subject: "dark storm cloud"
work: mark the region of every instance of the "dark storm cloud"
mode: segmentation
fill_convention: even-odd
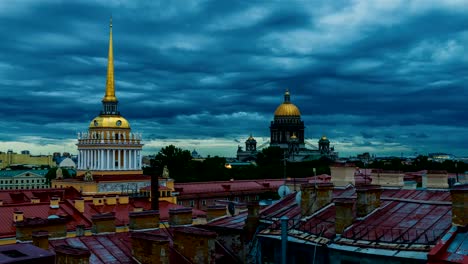
[[[99,113],[105,84],[108,42],[108,18],[113,15],[115,71],[117,95],[121,113],[130,120],[133,129],[143,133],[148,141],[154,141],[221,138],[240,143],[251,133],[259,139],[268,138],[269,124],[286,88],[290,88],[292,100],[300,109],[307,128],[306,136],[313,145],[322,134],[326,134],[341,153],[349,154],[364,151],[391,153],[448,151],[463,155],[468,144],[464,136],[468,129],[465,116],[468,111],[466,84],[468,80],[468,4],[461,1],[334,1],[262,1],[252,2],[236,1],[222,4],[218,1],[160,1],[142,4],[134,1],[121,1],[110,4],[106,1],[52,1],[20,1],[15,5],[0,4],[0,104],[0,119],[4,129],[0,136],[0,141],[37,140],[50,144],[75,137],[77,131],[85,130],[91,119]],[[156,148],[149,143],[148,150]]]

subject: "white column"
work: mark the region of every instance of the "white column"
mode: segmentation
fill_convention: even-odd
[[[124,152],[125,161],[124,166],[125,164],[125,170],[128,170],[129,166],[128,153],[128,152],[127,148]]]
[[[121,151],[122,150],[118,149],[118,161],[117,165],[118,163],[118,168],[116,169],[120,170],[121,168]]]
[[[101,170],[104,170],[105,168],[105,157],[104,157],[105,155],[104,150],[100,150],[101,154]]]
[[[138,151],[139,157],[139,164],[138,162],[140,168],[141,166],[142,159],[141,150]]]
[[[134,150],[133,153],[134,167],[134,169],[137,169],[137,150]]]
[[[89,165],[89,152],[88,148],[85,152],[85,169],[87,169]]]
[[[132,153],[133,155],[133,150],[129,150],[129,166],[132,171],[134,166],[133,160]]]
[[[112,149],[111,159],[112,163],[111,161],[111,166],[112,170],[115,170],[115,151],[116,150]]]
[[[109,170],[110,164],[109,160],[110,158],[110,151],[108,148],[106,151],[106,170]]]
[[[126,151],[125,149],[121,152],[123,152],[123,169],[126,170],[126,168],[127,164],[126,164],[127,162]]]

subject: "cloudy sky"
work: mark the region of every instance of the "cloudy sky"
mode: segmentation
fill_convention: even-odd
[[[116,90],[120,111],[131,123],[132,129],[142,133],[145,139],[145,153],[150,154],[169,144],[192,150],[196,149],[203,155],[234,156],[238,144],[242,144],[251,132],[261,145],[269,140],[269,124],[286,88],[291,91],[291,101],[300,108],[305,125],[308,141],[315,144],[321,135],[327,135],[342,157],[367,151],[379,155],[412,155],[416,153],[445,152],[463,156],[468,154],[468,1],[395,0],[381,1],[221,1],[217,0],[197,1],[88,1],[20,0],[22,1],[0,1],[0,151],[30,149],[34,154],[66,151],[76,153],[76,133],[87,129],[90,121],[99,113],[105,86],[109,23],[109,16],[113,16],[113,28]]]

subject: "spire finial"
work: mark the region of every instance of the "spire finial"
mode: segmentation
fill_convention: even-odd
[[[290,96],[289,89],[286,89],[286,91],[284,95],[284,103],[290,103]]]
[[[112,31],[112,17],[111,15],[110,22],[110,28],[109,43],[108,60],[107,75],[106,88],[105,95],[103,99],[103,102],[117,102],[117,98],[115,97],[114,76],[113,50]]]

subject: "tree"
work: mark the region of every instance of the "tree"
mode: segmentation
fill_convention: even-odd
[[[260,165],[275,165],[282,164],[283,157],[284,155],[283,150],[279,147],[267,147],[262,150],[262,152],[257,155],[257,163]]]
[[[51,184],[51,180],[56,179],[56,172],[58,168],[59,167],[54,167],[56,168],[52,168],[46,173],[45,177],[46,179],[46,183],[50,185]],[[72,177],[67,169],[62,169],[62,174],[63,178],[67,179]]]
[[[154,168],[156,173],[160,174],[165,166],[167,166],[169,170],[171,178],[182,181],[187,175],[189,164],[192,158],[191,156],[190,151],[175,147],[174,145],[170,145],[161,149],[156,156],[151,162],[151,166]]]

